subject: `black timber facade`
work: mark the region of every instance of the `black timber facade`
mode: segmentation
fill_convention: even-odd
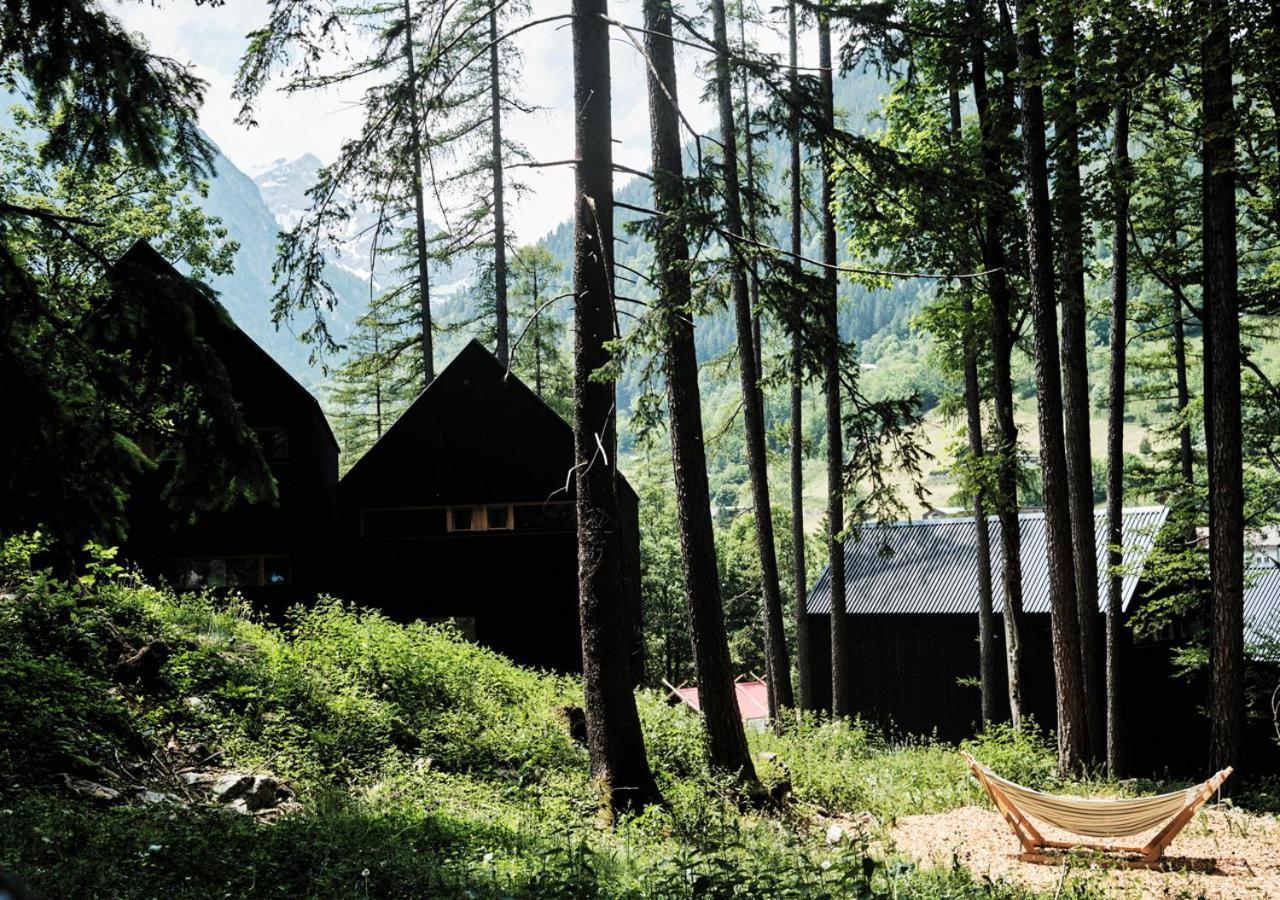
[[[893,734],[927,736],[954,743],[976,734],[980,727],[979,667],[975,527],[973,518],[947,518],[866,527],[859,540],[846,541],[846,630],[851,656],[848,683],[853,714]],[[1130,628],[1122,631],[1121,664],[1124,770],[1132,774],[1169,774],[1199,778],[1207,762],[1208,726],[1202,710],[1208,692],[1204,678],[1188,678],[1176,668],[1171,640],[1136,640]],[[1056,709],[1043,512],[1020,514],[1024,605],[1024,674],[1022,688],[1025,707],[1047,734],[1056,724]],[[1168,514],[1163,507],[1126,509],[1122,536],[1127,575],[1122,581],[1125,619],[1147,599],[1140,566]],[[831,701],[829,574],[822,573],[807,601],[815,703],[829,710]],[[1004,675],[1003,599],[999,521],[990,519],[996,646]],[[1248,730],[1242,763],[1257,769],[1276,769],[1274,738],[1266,722]],[[1264,576],[1245,591],[1249,632],[1263,624],[1262,613],[1280,605],[1268,602],[1265,590],[1280,598],[1280,577]],[[1106,573],[1106,517],[1098,514],[1095,533],[1100,573]],[[1106,584],[1100,582],[1100,632]]]
[[[581,671],[581,646],[577,599],[577,552],[572,471],[574,456],[572,428],[478,342],[470,341],[339,483],[339,499],[346,571],[341,595],[400,619],[452,619],[482,643],[522,664],[564,672]],[[624,590],[636,679],[641,671],[638,498],[625,479],[619,478],[620,529],[624,556]]]
[[[160,496],[166,462],[158,452],[158,471],[142,475],[135,484],[128,511],[128,536],[122,552],[151,576],[161,578],[180,588],[234,588],[268,612],[278,613],[294,602],[310,599],[333,583],[337,532],[338,445],[316,398],[236,325],[221,306],[193,289],[188,300],[196,333],[222,362],[246,424],[254,430],[278,488],[276,503],[240,504],[229,511],[203,514],[193,525],[182,512],[170,511]],[[132,279],[131,293],[146,296],[137,284],[148,277],[183,278],[146,242],[138,241],[115,266],[111,277]]]

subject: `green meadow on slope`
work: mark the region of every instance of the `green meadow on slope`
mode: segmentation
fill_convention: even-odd
[[[30,567],[28,541],[12,540],[0,561],[0,775],[0,869],[18,874],[38,896],[183,897],[236,896],[714,897],[1025,897],[1018,886],[974,880],[961,868],[926,873],[893,856],[883,829],[897,817],[982,802],[954,748],[923,742],[897,747],[857,725],[810,719],[752,739],[762,773],[776,789],[786,779],[792,792],[777,808],[747,811],[705,768],[698,718],[646,691],[640,698],[646,741],[668,805],[607,827],[583,750],[570,735],[563,708],[582,702],[577,680],[523,670],[437,626],[403,625],[332,601],[294,612],[282,626],[261,621],[236,600],[174,595],[119,571],[105,553],[69,582]],[[1025,782],[1047,785],[1054,759],[1041,741],[1004,735],[982,739],[979,752]],[[269,774],[282,798],[255,815],[217,802],[199,780],[229,773]],[[144,648],[162,660],[150,669],[120,665]]]

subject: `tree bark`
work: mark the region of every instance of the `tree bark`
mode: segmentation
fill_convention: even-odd
[[[803,368],[800,328],[795,328],[792,333],[790,371],[790,471],[797,676],[797,705],[802,710],[813,709],[812,680],[807,609],[807,579],[805,556],[802,402]],[[790,125],[790,241],[793,269],[798,281],[802,273],[802,181],[799,106],[797,11],[796,0],[788,0],[788,30],[790,74],[790,91],[792,106]]]
[[[789,657],[787,649],[780,587],[772,592],[761,591],[762,613],[768,685],[769,714],[773,719],[778,716],[780,709],[794,707]],[[747,234],[754,240],[758,239],[754,197],[756,188],[749,77],[745,72],[742,79],[744,131],[744,156],[747,193],[751,201],[747,206]],[[759,385],[759,379],[763,377],[762,318],[758,265],[753,255],[750,265],[750,300],[753,313],[753,344],[755,351],[755,367],[761,414],[762,430],[767,429],[763,390]],[[742,33],[741,44],[745,55],[745,13],[741,13],[740,26]],[[770,597],[777,603],[775,607],[770,607]]]
[[[427,250],[424,187],[422,171],[422,140],[417,89],[416,63],[414,57],[412,18],[409,0],[404,0],[403,9],[405,20],[405,48],[409,101],[409,111],[412,147],[413,187],[415,206],[415,250],[418,275],[421,334],[420,339],[424,370],[424,387],[434,381],[433,330],[430,302],[429,262]]]
[[[1024,667],[1021,637],[1023,633],[1021,546],[1017,491],[1018,441],[1011,368],[1013,344],[1013,294],[1007,275],[1007,257],[1003,244],[1006,225],[1001,201],[1010,191],[1001,158],[1000,144],[1012,126],[1012,98],[999,103],[991,97],[987,81],[984,8],[980,0],[969,0],[968,15],[972,32],[971,76],[981,135],[981,151],[984,186],[982,255],[991,305],[990,330],[992,361],[992,390],[995,409],[997,468],[996,512],[1001,526],[1003,611],[1007,682],[1011,721],[1019,729],[1025,717],[1022,689]]]
[[[758,240],[756,220],[756,206],[754,198],[756,193],[754,143],[750,95],[750,74],[744,70],[742,78],[743,108],[743,154],[747,196],[751,199],[746,210],[748,233],[753,240]],[[753,335],[757,373],[763,378],[762,317],[759,295],[759,279],[758,264],[753,255],[750,264],[750,291],[753,314]],[[744,57],[748,53],[745,32],[746,5],[739,5],[740,48]],[[769,693],[770,703],[774,703],[772,680]],[[776,709],[771,708],[771,715],[776,715]],[[762,391],[762,411],[764,401]]]
[[[1243,465],[1241,447],[1241,405],[1237,238],[1236,234],[1235,119],[1232,79],[1233,71],[1229,13],[1227,0],[1206,0],[1204,8],[1209,18],[1202,48],[1203,196],[1203,256],[1206,333],[1205,389],[1209,459],[1210,528],[1210,567],[1212,590],[1210,741],[1210,763],[1217,768],[1238,764],[1244,717],[1243,658]]]
[[[589,749],[593,775],[601,784],[612,810],[635,809],[661,799],[649,768],[633,692],[624,605],[622,550],[617,490],[615,390],[613,380],[601,381],[591,377],[612,361],[606,343],[614,338],[612,154],[609,49],[606,0],[574,0],[572,29],[576,144],[574,282],[575,301],[574,406],[575,478],[584,695]]]
[[[1022,138],[1027,224],[1029,289],[1032,303],[1041,465],[1044,498],[1054,667],[1057,704],[1058,766],[1062,774],[1081,772],[1086,756],[1086,741],[1081,672],[1080,640],[1062,415],[1062,392],[1054,287],[1053,241],[1047,169],[1045,117],[1040,79],[1043,62],[1035,5],[1031,0],[1018,0],[1017,51],[1021,96]]]
[[[1129,179],[1129,102],[1124,98],[1116,105],[1114,118],[1112,175],[1114,196],[1112,261],[1113,266],[1110,338],[1110,370],[1107,455],[1108,576],[1105,638],[1106,708],[1106,766],[1109,777],[1119,777],[1122,765],[1122,712],[1121,643],[1123,635],[1122,602],[1122,578],[1117,569],[1122,563],[1124,467],[1123,452],[1127,324]]]
[[[979,478],[974,485],[973,510],[975,523],[976,563],[978,586],[978,613],[981,716],[984,727],[999,719],[999,671],[994,620],[989,526],[984,499],[983,483]],[[961,300],[964,317],[963,351],[965,385],[964,392],[969,451],[976,468],[980,468],[985,456],[982,431],[981,392],[977,362],[977,345],[974,331],[975,315],[971,283],[962,286]],[[960,96],[957,88],[951,88],[949,99],[952,139],[958,146],[962,128]]]
[[[645,42],[651,68],[648,78],[655,208],[663,215],[654,245],[655,267],[663,336],[677,516],[694,660],[711,764],[719,770],[736,773],[743,781],[756,781],[736,698],[732,665],[723,618],[703,439],[686,232],[679,215],[686,208],[677,88],[669,0],[644,0]]]
[[[727,27],[724,0],[712,0],[713,38],[716,45],[715,87],[719,111],[725,185],[724,208],[727,229],[734,237],[729,239],[731,291],[735,317],[748,469],[751,482],[757,540],[761,563],[761,585],[766,621],[766,654],[776,681],[773,690],[779,706],[793,705],[785,641],[774,638],[783,634],[779,580],[769,488],[762,401],[756,360],[753,320],[742,247],[735,236],[745,235],[738,170],[737,140],[732,101],[732,78],[728,50]]]
[[[1060,289],[1062,312],[1061,364],[1063,389],[1067,478],[1081,652],[1081,666],[1086,718],[1088,758],[1092,763],[1100,760],[1105,750],[1104,676],[1099,612],[1090,425],[1085,288],[1083,191],[1080,174],[1079,117],[1076,96],[1076,43],[1074,13],[1054,14],[1053,52],[1059,67],[1057,75],[1066,82],[1055,116],[1056,177],[1054,183],[1054,199],[1062,229],[1059,238],[1063,268]]]
[[[821,152],[823,247],[824,266],[822,308],[827,331],[826,337],[824,387],[826,406],[828,504],[827,509],[829,576],[831,591],[832,716],[843,717],[851,714],[849,675],[850,669],[845,589],[846,579],[842,534],[844,526],[843,491],[843,427],[841,418],[838,310],[837,252],[833,210],[832,157],[828,140],[824,138]],[[834,130],[833,67],[829,16],[820,10],[817,17],[818,22],[821,112],[824,128]]]
[[[1191,427],[1185,420],[1186,410],[1190,403],[1186,342],[1184,322],[1185,313],[1180,296],[1175,291],[1172,295],[1172,305],[1173,347],[1175,367],[1175,379],[1177,398],[1177,409],[1182,422],[1179,432],[1179,451],[1180,471],[1183,482],[1188,486],[1194,485],[1194,458]]]
[[[496,357],[503,366],[509,366],[509,317],[508,313],[504,173],[502,138],[501,87],[498,30],[498,3],[491,3],[489,13],[490,112],[492,145],[492,182],[494,213],[494,292]]]

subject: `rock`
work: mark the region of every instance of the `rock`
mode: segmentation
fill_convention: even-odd
[[[208,704],[206,700],[199,696],[190,696],[185,699],[185,705],[190,709],[194,711],[199,711],[205,709]]]
[[[179,775],[180,779],[185,783],[192,786],[197,785],[210,784],[218,779],[218,773],[199,770],[182,771]]]
[[[67,773],[61,773],[65,786],[77,794],[101,802],[112,802],[120,798],[119,791],[101,784],[73,776]]]
[[[838,824],[833,824],[828,827],[825,835],[827,843],[831,845],[838,844],[843,838],[845,834],[844,828]]]
[[[147,789],[143,789],[137,795],[137,800],[146,805],[152,805],[166,803],[180,803],[179,799],[174,795]]]
[[[254,785],[254,776],[242,773],[229,773],[218,778],[212,785],[211,792],[214,798],[220,802],[229,804],[240,798],[253,789]]]
[[[215,779],[210,792],[216,800],[243,812],[254,812],[275,807],[282,793],[290,797],[292,792],[281,786],[277,779],[263,775],[256,776],[244,773],[229,773]],[[193,776],[198,773],[186,773]]]
[[[258,811],[274,807],[277,803],[279,790],[279,784],[277,780],[268,776],[256,776],[252,787],[244,796],[245,803],[251,811]]]

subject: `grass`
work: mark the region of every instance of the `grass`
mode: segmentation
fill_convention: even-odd
[[[171,897],[249,896],[636,897],[1029,897],[1017,886],[973,879],[960,867],[923,872],[886,851],[884,825],[899,817],[980,801],[953,748],[930,742],[892,744],[860,724],[807,717],[776,733],[752,734],[752,750],[777,756],[761,762],[762,778],[791,781],[794,800],[783,810],[743,811],[729,785],[706,770],[699,719],[650,692],[639,696],[647,747],[667,804],[607,826],[584,750],[569,737],[560,709],[582,701],[577,680],[523,670],[441,628],[399,624],[331,600],[295,613],[283,627],[264,622],[239,602],[207,595],[181,597],[140,583],[101,555],[78,580],[63,581],[29,567],[30,543],[10,541],[0,563],[0,764],[0,869],[17,873],[38,896]],[[177,794],[173,770],[193,753],[220,753],[222,768],[270,771],[291,784],[300,807],[268,824],[200,802],[98,803],[65,790],[63,772],[127,791],[136,785]],[[1052,758],[1038,736],[992,733],[977,750],[1032,783],[1047,784]],[[121,651],[162,640],[170,655],[147,687],[116,684],[112,674]],[[848,822],[865,811],[878,823],[829,843],[826,830],[833,818]]]

